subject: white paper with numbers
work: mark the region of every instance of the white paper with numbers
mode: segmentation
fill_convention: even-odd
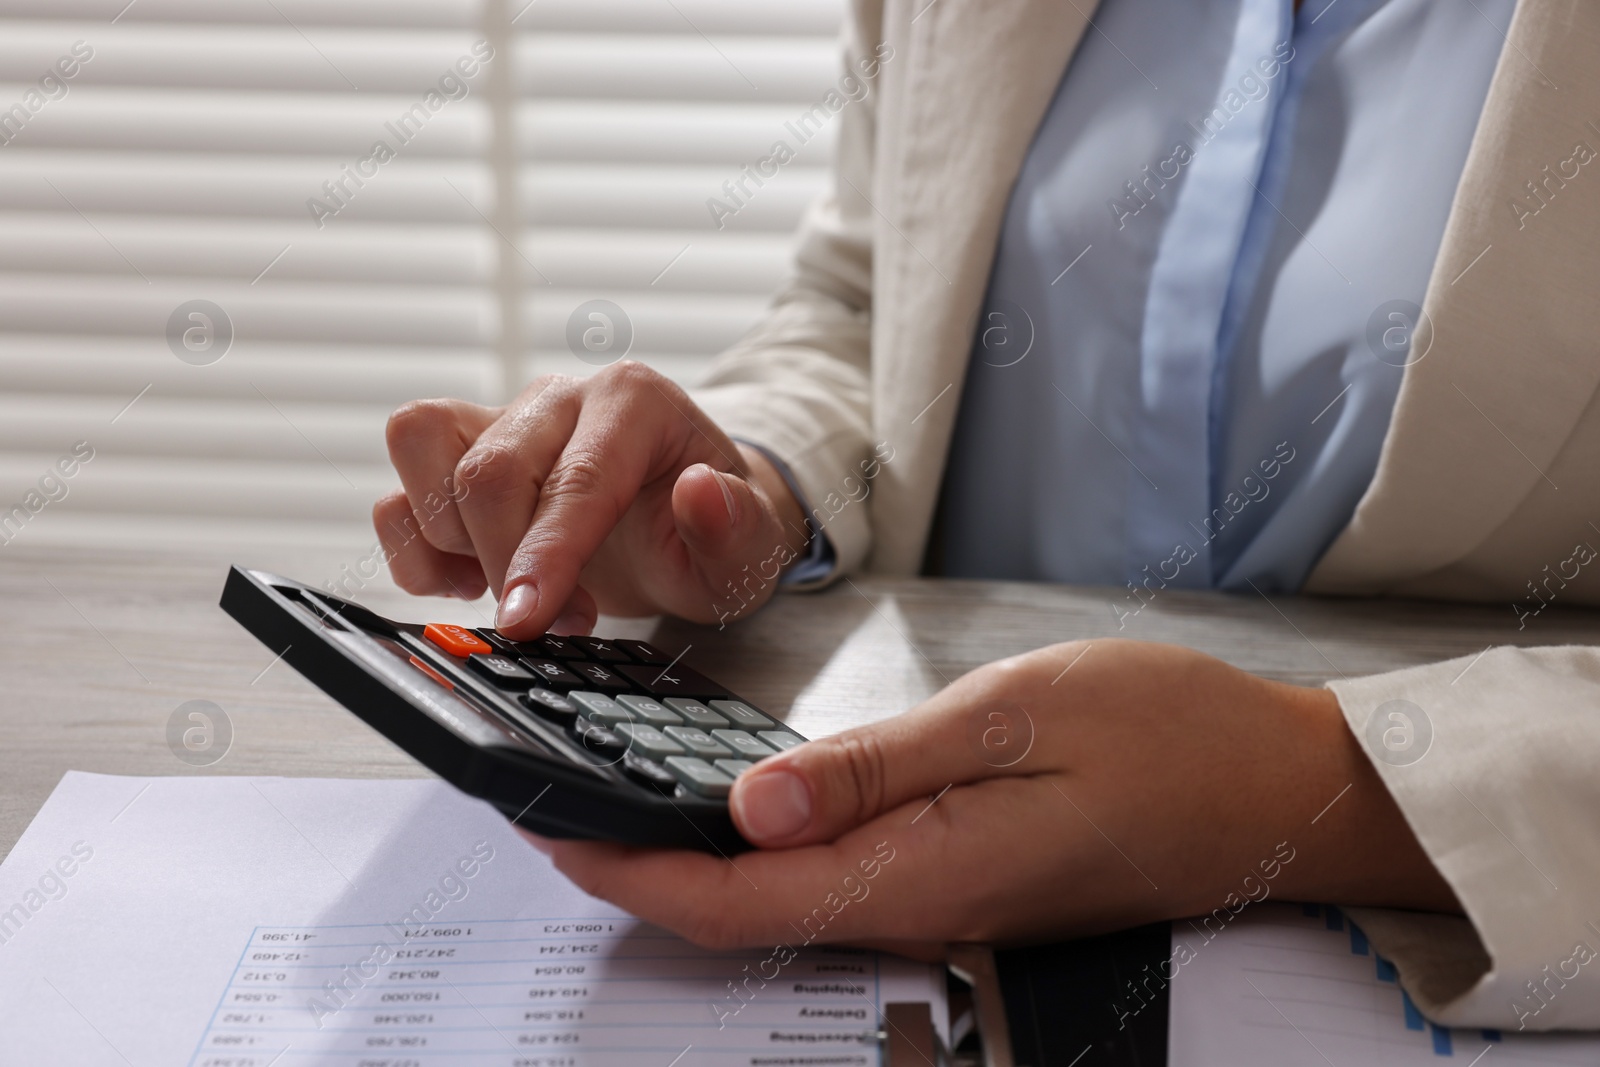
[[[0,869],[0,1064],[258,1067],[299,1065],[588,1067],[592,1065],[877,1064],[877,1046],[862,1039],[881,1025],[880,1006],[895,1000],[929,1000],[943,1019],[943,983],[937,969],[874,953],[806,950],[790,961],[770,950],[705,952],[577,891],[488,807],[435,780],[366,781],[264,778],[132,778],[68,773]]]

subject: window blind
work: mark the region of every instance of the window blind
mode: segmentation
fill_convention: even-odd
[[[732,218],[717,220],[706,204],[836,80],[839,0],[760,5],[692,0],[0,0],[0,543],[143,542],[368,543],[371,500],[394,484],[381,437],[387,412],[413,396],[452,395],[498,403],[538,373],[592,373],[604,360],[569,344],[568,320],[595,299],[622,310],[636,357],[686,382],[754,320],[786,270],[791,230],[820,185],[832,140],[826,129]],[[83,441],[93,458],[64,462]]]

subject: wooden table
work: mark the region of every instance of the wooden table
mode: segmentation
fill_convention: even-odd
[[[229,556],[187,552],[166,554],[30,548],[20,543],[0,548],[0,595],[6,608],[0,627],[0,854],[9,850],[63,773],[69,769],[136,775],[229,774],[408,778],[428,773],[281,663],[216,607]],[[1119,590],[1013,583],[854,579],[821,594],[783,596],[751,620],[721,630],[674,622],[602,620],[601,633],[648,638],[675,652],[690,645],[687,660],[813,737],[896,713],[983,662],[1061,640],[1117,636],[1186,644],[1267,676],[1307,684],[1477,653],[1492,644],[1600,643],[1600,613],[1549,609],[1520,631],[1510,605],[1475,607],[1404,602],[1359,602],[1163,591],[1120,631],[1110,605],[1125,603]],[[229,714],[235,737],[226,757],[211,767],[195,768],[180,761],[167,744],[167,724],[178,704],[195,699],[212,700]],[[380,612],[404,619],[486,623],[489,605],[417,600],[379,580],[359,597]],[[316,584],[335,578],[361,554],[275,548],[237,560]]]

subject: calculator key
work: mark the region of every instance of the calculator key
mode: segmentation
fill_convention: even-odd
[[[733,752],[703,730],[691,727],[668,726],[663,729],[664,734],[681,745],[693,756],[705,760],[731,757]]]
[[[568,694],[568,699],[579,708],[581,713],[592,722],[608,727],[633,721],[632,713],[605,694],[586,691],[575,691]]]
[[[732,750],[740,758],[754,762],[776,754],[776,750],[770,747],[751,734],[741,730],[721,729],[712,732],[712,737]]]
[[[736,778],[742,773],[753,768],[754,764],[746,760],[740,759],[718,759],[713,762],[713,767],[732,778]]]
[[[713,710],[727,717],[735,726],[752,732],[772,729],[779,724],[741,700],[711,700],[710,706]]]
[[[613,760],[627,752],[628,741],[608,728],[580,718],[576,720],[575,732],[578,742],[587,751]]]
[[[473,630],[476,635],[502,653],[514,656],[520,656],[528,654],[523,648],[521,643],[505,637],[493,629],[480,627]]]
[[[647,642],[634,640],[620,639],[611,642],[638,662],[648,664],[664,666],[674,662],[673,658]]]
[[[468,664],[475,673],[502,688],[513,689],[526,689],[534,684],[535,679],[533,675],[510,657],[499,654],[488,655],[474,654],[468,658]]]
[[[691,792],[705,797],[722,798],[728,796],[734,779],[701,759],[689,757],[674,756],[664,761],[664,767]]]
[[[781,753],[804,743],[806,739],[792,732],[785,730],[765,730],[757,733],[757,738]]]
[[[632,662],[630,656],[618,646],[618,643],[611,640],[585,636],[574,636],[569,640],[589,658],[603,662],[618,663]]]
[[[520,702],[542,718],[563,726],[571,726],[575,720],[578,713],[578,706],[554,691],[535,687],[521,695]]]
[[[674,697],[707,698],[731,696],[726,689],[695,671],[685,667],[681,663],[670,667],[618,664],[615,669],[645,692],[659,698]]]
[[[670,756],[684,755],[684,748],[655,727],[639,723],[623,723],[615,727],[615,732],[630,741],[630,751],[656,762],[660,762]]]
[[[470,629],[452,624],[429,623],[424,627],[424,636],[428,641],[452,655],[463,658],[475,654],[491,654],[495,649]]]
[[[678,777],[660,764],[641,757],[630,751],[623,758],[623,768],[631,777],[664,793],[669,794],[673,793],[677,786]]]
[[[607,667],[599,663],[569,661],[566,665],[567,669],[579,677],[586,688],[606,691],[614,693],[625,692],[634,687]]]
[[[674,726],[683,723],[682,716],[651,698],[634,695],[621,695],[615,699],[634,714],[634,720],[658,727]]]
[[[690,699],[673,697],[663,701],[669,708],[681,715],[686,724],[704,730],[711,730],[730,727],[730,723],[726,718],[697,701]]]
[[[524,658],[520,661],[522,666],[533,674],[543,684],[561,690],[568,690],[582,687],[585,683],[567,670],[566,666],[556,661]]]
[[[474,632],[503,653],[518,658],[553,659],[586,658],[564,638],[559,638],[556,642],[548,643],[543,638],[529,641],[518,641],[508,638],[489,628],[479,628]]]
[[[537,650],[532,655],[565,660],[588,658],[570,637],[548,633],[532,641],[523,643]]]

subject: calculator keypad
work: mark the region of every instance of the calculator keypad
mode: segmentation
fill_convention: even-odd
[[[581,747],[641,785],[668,795],[726,799],[735,778],[761,760],[804,743],[804,738],[657,647],[641,641],[547,634],[531,641],[513,641],[490,629],[470,630],[454,625],[432,624],[423,630],[425,638],[451,655],[469,671],[511,696],[541,719],[565,728]]]

